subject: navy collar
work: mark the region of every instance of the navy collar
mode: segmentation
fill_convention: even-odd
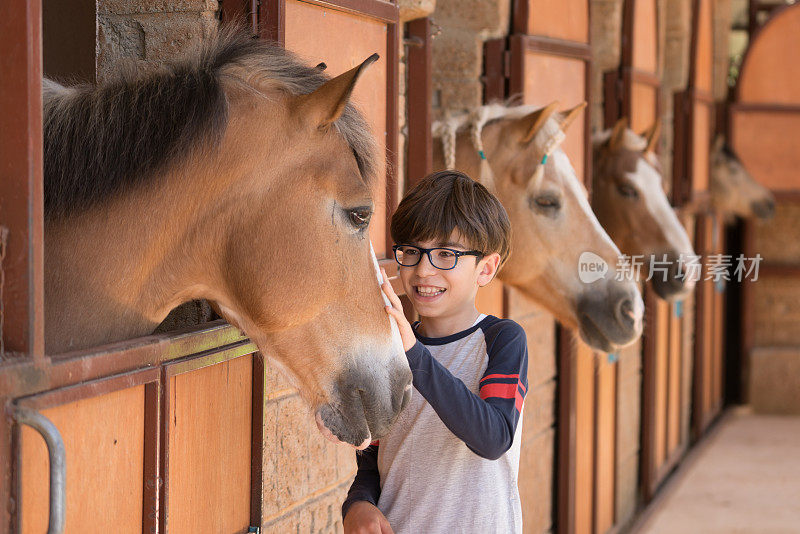
[[[484,318],[474,325],[462,331],[443,337],[426,337],[416,331],[420,323],[419,321],[415,321],[411,326],[416,338],[424,345],[442,345],[456,341],[470,335],[483,326],[488,321],[492,320],[493,316],[487,314]]]

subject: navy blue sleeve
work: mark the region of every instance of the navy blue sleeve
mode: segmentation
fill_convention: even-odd
[[[362,451],[357,451],[356,458],[358,469],[354,480],[348,492],[347,497],[342,506],[342,519],[346,516],[347,512],[351,505],[358,501],[366,501],[376,506],[380,495],[380,477],[377,465],[378,451],[379,443],[374,441],[371,445]]]
[[[413,384],[434,409],[447,428],[479,456],[493,460],[501,456],[511,447],[527,389],[527,344],[525,332],[516,322],[503,320],[489,327],[485,333],[489,364],[480,381],[480,396],[476,395],[459,379],[453,375],[431,355],[427,348],[418,341],[406,354],[413,374]]]

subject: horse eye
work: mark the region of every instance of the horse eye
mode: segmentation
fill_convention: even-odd
[[[350,220],[355,228],[362,229],[368,226],[370,221],[371,215],[371,210],[368,208],[357,208],[355,209],[349,210],[348,214]]]
[[[619,184],[618,189],[619,193],[624,197],[634,199],[638,198],[639,195],[637,189],[629,185],[625,184]]]
[[[560,208],[560,202],[558,198],[550,195],[540,195],[534,199],[536,206],[543,209],[554,210]]]

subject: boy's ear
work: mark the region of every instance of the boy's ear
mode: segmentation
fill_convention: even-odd
[[[492,253],[480,260],[483,264],[478,277],[478,283],[479,287],[483,287],[489,284],[494,278],[498,270],[500,262],[500,255],[497,253]]]

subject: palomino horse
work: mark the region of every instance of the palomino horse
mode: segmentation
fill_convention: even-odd
[[[98,86],[62,87],[47,81],[44,88],[45,246],[46,346],[49,353],[80,349],[150,333],[175,306],[192,299],[208,299],[288,375],[311,406],[322,434],[361,447],[385,433],[411,394],[411,375],[396,325],[386,314],[368,234],[376,175],[373,140],[364,119],[347,101],[360,74],[377,56],[335,79],[304,66],[287,51],[227,28],[193,57],[147,74],[127,74]]]
[[[722,136],[717,136],[711,154],[711,165],[710,188],[712,207],[717,212],[728,218],[735,216],[746,218],[755,217],[762,219],[769,219],[774,215],[775,205],[774,197],[770,190],[757,182],[747,171],[732,149],[726,144]]]
[[[592,214],[585,190],[560,145],[564,138],[564,132],[585,104],[563,113],[557,111],[557,102],[546,107],[489,105],[481,107],[469,115],[453,118],[435,125],[435,131],[444,141],[434,145],[434,169],[455,167],[478,179],[495,194],[507,210],[512,226],[512,253],[497,277],[549,310],[563,325],[578,329],[583,340],[595,349],[611,352],[634,341],[641,335],[643,304],[638,289],[633,282],[618,282],[608,276],[588,284],[580,280],[579,263],[584,252],[591,252],[611,266],[616,264],[620,252]]]
[[[644,256],[644,266],[650,268],[650,261],[667,262],[653,272],[652,283],[656,294],[663,299],[679,299],[694,288],[694,280],[687,276],[684,267],[694,255],[692,243],[664,193],[660,168],[654,149],[660,130],[658,122],[640,137],[627,127],[627,119],[620,119],[613,128],[596,135],[594,139],[594,173],[592,207],[601,223],[625,255],[632,256]]]

